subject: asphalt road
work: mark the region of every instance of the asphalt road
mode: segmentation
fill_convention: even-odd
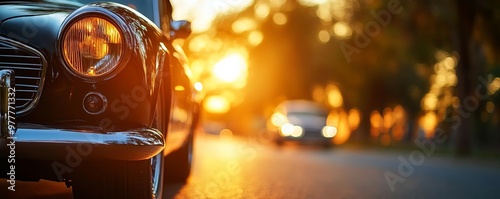
[[[377,151],[347,147],[338,147],[327,149],[310,146],[287,145],[278,147],[257,139],[222,138],[211,135],[200,135],[196,141],[193,173],[186,184],[166,184],[165,198],[288,198],[347,198],[402,198],[406,199],[417,198],[500,198],[500,162],[465,158],[457,158],[434,154],[428,154],[420,150],[395,152]],[[33,183],[18,182],[15,193],[6,190],[4,180],[0,181],[0,198],[36,198],[71,198],[71,190],[66,188],[64,184],[45,181]]]

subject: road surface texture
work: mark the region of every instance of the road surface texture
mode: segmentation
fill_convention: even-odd
[[[500,198],[500,162],[467,158],[458,158],[430,153],[426,150],[403,151],[397,152],[379,151],[341,147],[327,148],[290,144],[279,147],[258,139],[243,139],[201,134],[196,139],[193,173],[186,184],[166,184],[165,198],[190,198],[194,199],[207,198],[282,198],[286,199],[301,198],[313,198],[340,199],[363,198],[371,199],[378,198],[426,199],[433,198],[439,199],[446,198],[458,199],[463,198]],[[0,198],[71,198],[71,189],[67,189],[64,184],[45,181],[37,182],[17,182],[16,192],[7,191],[5,179],[1,179]]]

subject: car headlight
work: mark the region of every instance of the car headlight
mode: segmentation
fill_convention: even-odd
[[[301,137],[303,134],[303,128],[300,126],[294,126],[293,132],[291,134],[292,137]]]
[[[280,134],[285,137],[288,136],[292,135],[292,134],[294,131],[294,125],[289,123],[286,123],[280,127]]]
[[[328,138],[333,138],[337,133],[337,128],[333,126],[324,126],[322,130],[322,133],[323,137]]]
[[[287,124],[282,125],[280,129],[280,132],[281,136],[286,137],[290,136],[295,137],[301,137],[303,134],[303,129],[301,126],[295,125],[289,123],[285,123]]]
[[[71,71],[78,75],[85,77],[100,77],[108,74],[115,70],[124,55],[123,36],[119,28],[111,22],[103,18],[94,16],[85,17],[70,23],[63,33],[61,42],[62,53],[64,61]]]

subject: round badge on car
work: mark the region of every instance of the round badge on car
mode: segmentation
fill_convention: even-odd
[[[88,114],[95,115],[103,113],[106,110],[108,102],[106,97],[100,93],[96,92],[88,92],[83,99],[83,108]]]

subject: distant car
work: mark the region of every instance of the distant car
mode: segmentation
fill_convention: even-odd
[[[304,100],[289,100],[291,101],[286,101],[277,106],[268,122],[268,131],[272,133],[274,140],[277,144],[281,144],[286,141],[296,141],[302,143],[314,143],[329,146],[332,144],[332,138],[337,134],[337,127],[327,125],[327,119],[329,112],[327,108],[320,104],[312,101]]]
[[[114,2],[87,0],[26,0],[22,1],[0,1],[0,160],[0,178],[7,178],[9,185],[8,189],[14,191],[16,180],[37,181],[41,179],[65,182],[68,187],[72,187],[73,198],[121,198],[137,199],[162,198],[163,180],[184,182],[190,175],[194,132],[197,122],[199,106],[185,56],[181,48],[173,41],[178,38],[185,39],[191,32],[190,22],[171,20],[172,8],[168,0],[157,1],[121,0]]]

